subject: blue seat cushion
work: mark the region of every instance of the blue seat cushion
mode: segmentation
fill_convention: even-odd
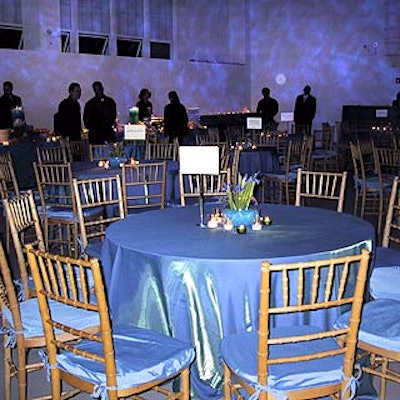
[[[369,289],[371,296],[375,299],[394,299],[400,301],[400,264],[396,266],[382,267],[374,268],[371,275],[369,283]]]
[[[49,300],[49,305],[52,315],[56,316],[63,315],[62,320],[66,322],[64,323],[77,329],[86,328],[100,325],[98,313],[62,304],[53,300]],[[19,303],[20,310],[23,327],[23,331],[25,338],[31,338],[44,335],[39,307],[37,298],[32,298]],[[8,308],[4,308],[3,311],[5,317],[10,327],[14,327],[13,317],[11,312]],[[62,332],[56,329],[56,334],[61,333]]]
[[[134,387],[149,382],[167,377],[190,365],[194,358],[194,349],[188,344],[176,339],[145,329],[129,326],[120,326],[114,329],[113,335],[117,377],[117,386],[120,390]],[[105,388],[106,382],[106,376],[104,364],[67,352],[63,352],[57,356],[58,367],[98,386]],[[84,340],[76,346],[81,349],[103,355],[102,343]]]
[[[48,218],[61,218],[69,220],[78,220],[77,216],[75,215],[74,214],[72,208],[68,207],[50,207],[46,209],[45,216]],[[93,216],[104,213],[103,212],[103,207],[96,207],[94,208],[83,209],[85,210],[83,212],[84,218],[94,217]]]
[[[273,179],[279,181],[284,181],[288,180],[290,182],[295,181],[297,178],[297,172],[289,172],[287,176],[284,172],[282,173],[267,173],[263,176],[270,179]]]
[[[342,373],[343,357],[339,355],[322,359],[296,363],[288,363],[269,366],[268,384],[273,390],[290,391],[338,383],[342,381]],[[224,337],[221,346],[221,353],[224,360],[230,368],[243,379],[254,386],[257,382],[257,352],[258,336],[256,332],[244,332]],[[285,356],[303,355],[331,349],[335,349],[339,347],[336,341],[330,338],[305,342],[270,346],[270,359]],[[271,337],[277,337],[308,334],[321,332],[320,328],[309,326],[292,326],[294,327],[276,328],[271,330]]]
[[[400,302],[392,299],[378,299],[364,304],[359,331],[359,340],[369,344],[389,350],[400,352]],[[347,312],[340,317],[335,323],[335,327],[340,328],[348,326],[350,314]]]

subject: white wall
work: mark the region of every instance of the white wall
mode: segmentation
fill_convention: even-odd
[[[385,49],[386,0],[279,0],[230,0],[228,9],[224,8],[225,0],[194,0],[176,1],[174,60],[141,59],[59,53],[53,43],[57,38],[57,7],[50,14],[46,5],[53,5],[53,0],[37,0],[38,23],[32,23],[41,40],[32,40],[33,46],[39,42],[40,49],[22,51],[0,50],[0,80],[13,80],[16,93],[22,96],[28,122],[37,127],[52,127],[52,117],[60,100],[67,95],[67,87],[71,81],[79,81],[83,89],[81,105],[92,96],[91,84],[95,80],[103,81],[106,93],[116,98],[121,121],[127,121],[129,107],[136,102],[141,87],[148,87],[153,93],[152,99],[156,115],[162,115],[169,90],[177,90],[186,107],[200,107],[201,113],[236,111],[247,106],[254,110],[263,86],[270,86],[273,96],[279,100],[281,112],[293,110],[295,96],[300,93],[305,84],[310,84],[318,103],[316,122],[341,120],[342,104],[382,105],[390,103],[400,89],[394,78],[400,76],[400,68],[391,68]],[[277,81],[277,76],[285,76],[286,82]],[[47,39],[47,27],[53,32]]]

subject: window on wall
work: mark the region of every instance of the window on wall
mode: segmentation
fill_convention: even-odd
[[[23,36],[22,17],[21,0],[16,0],[12,1],[8,0],[0,0],[0,48],[19,49],[23,49]]]
[[[60,0],[61,46],[63,52],[74,52],[105,55],[109,54],[128,57],[140,57],[145,56],[153,58],[171,59],[172,25],[172,0]]]

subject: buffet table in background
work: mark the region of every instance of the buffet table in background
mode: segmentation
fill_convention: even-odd
[[[114,324],[133,324],[152,329],[193,343],[196,349],[196,360],[192,368],[191,379],[192,388],[198,399],[220,398],[223,376],[219,353],[220,340],[224,335],[240,331],[255,329],[257,325],[260,267],[262,261],[267,260],[277,263],[341,256],[358,253],[364,246],[372,249],[375,231],[370,223],[350,215],[316,208],[273,205],[261,205],[261,213],[272,218],[273,224],[260,231],[249,231],[244,235],[225,231],[221,228],[211,229],[198,227],[198,207],[173,208],[133,215],[110,226],[107,231],[102,253],[102,262]],[[331,324],[338,316],[324,310],[311,321],[309,315],[304,315],[304,321],[294,321],[289,318],[274,321],[276,325],[310,323],[326,326]]]

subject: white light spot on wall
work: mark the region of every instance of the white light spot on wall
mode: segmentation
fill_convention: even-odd
[[[277,84],[281,85],[284,85],[286,83],[286,79],[287,80],[285,75],[281,73],[279,73],[278,75],[277,73],[276,79],[275,77]]]

